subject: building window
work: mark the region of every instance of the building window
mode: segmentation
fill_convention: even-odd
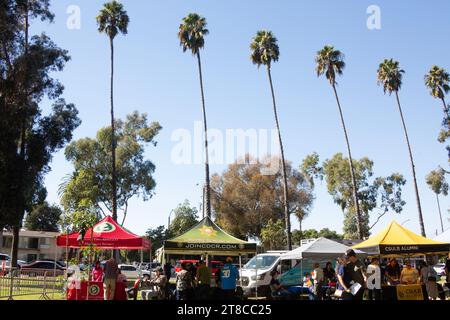
[[[3,248],[11,248],[12,246],[12,237],[7,236],[3,236]]]

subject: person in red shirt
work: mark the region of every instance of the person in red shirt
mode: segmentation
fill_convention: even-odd
[[[127,293],[128,282],[126,276],[120,272],[120,269],[118,272],[117,280],[115,288],[115,291],[114,300],[128,300]]]
[[[101,266],[99,261],[97,261],[93,270],[92,271],[92,281],[97,282],[102,282],[103,280],[103,270]]]

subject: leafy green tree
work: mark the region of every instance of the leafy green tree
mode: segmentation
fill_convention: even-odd
[[[44,202],[44,203],[34,207],[32,211],[26,216],[25,229],[36,231],[59,232],[58,223],[62,214],[62,210],[58,206],[54,205],[50,205],[48,202]]]
[[[353,166],[355,170],[355,178],[359,194],[359,198],[362,214],[363,237],[370,236],[370,231],[384,215],[391,211],[398,214],[401,213],[405,203],[402,199],[402,188],[406,182],[401,174],[395,173],[387,177],[380,177],[373,179],[373,162],[367,158],[363,158],[359,160],[353,159]],[[317,179],[321,180],[325,179],[327,183],[327,188],[335,203],[339,205],[344,214],[344,228],[345,236],[349,238],[357,238],[359,235],[356,225],[356,213],[353,194],[352,178],[348,164],[348,159],[343,157],[342,153],[338,153],[331,158],[325,161],[320,166],[318,154],[314,154],[307,157],[301,166],[301,170],[310,180]],[[370,214],[375,208],[379,210],[376,221],[370,226]]]
[[[193,55],[197,57],[201,94],[204,131],[205,159],[205,191],[204,204],[207,217],[211,217],[211,194],[210,179],[209,162],[208,139],[208,130],[206,112],[205,99],[203,81],[202,66],[200,52],[204,47],[205,42],[204,37],[209,34],[209,30],[206,27],[206,19],[195,13],[190,13],[188,16],[184,17],[179,27],[178,36],[183,52],[190,51]]]
[[[13,240],[11,253],[12,265],[16,267],[19,233],[25,213],[31,211],[32,207],[41,201],[45,192],[43,185],[44,176],[50,170],[51,156],[72,139],[72,133],[80,124],[75,106],[66,103],[62,96],[64,89],[63,85],[53,77],[55,72],[62,71],[69,58],[68,52],[60,48],[45,34],[30,36],[30,25],[33,20],[52,21],[54,16],[49,10],[49,0],[19,1],[5,0],[0,5],[1,28],[0,37],[1,48],[0,53],[0,112],[1,116],[0,135],[3,141],[0,150],[0,170],[1,174],[0,191],[0,210],[6,223],[13,231]],[[45,98],[46,104],[52,104],[51,112],[45,113],[40,107]]]
[[[66,211],[77,211],[79,204],[88,201],[94,205],[97,212],[105,213],[104,207],[111,213],[114,205],[111,198],[112,175],[109,165],[111,158],[111,128],[107,127],[99,130],[95,139],[86,138],[73,142],[66,148],[65,153],[67,160],[73,164],[74,170],[63,182],[60,187],[61,203]],[[117,203],[123,214],[122,225],[124,224],[128,211],[128,201],[137,195],[147,202],[152,196],[156,184],[153,177],[155,166],[151,161],[144,158],[146,145],[157,146],[155,139],[161,128],[158,122],[148,122],[147,115],[135,112],[127,116],[126,121],[116,120],[115,131],[117,146],[117,165],[116,176],[118,183]]]
[[[151,241],[152,245],[152,255],[153,257],[156,253],[156,249],[157,250],[163,246],[165,240],[167,240],[173,237],[173,236],[170,231],[164,226],[160,226],[156,228],[151,228],[146,231],[146,237]]]
[[[347,147],[350,170],[352,180],[353,194],[356,213],[357,231],[359,239],[363,239],[362,222],[362,216],[359,203],[357,186],[355,176],[355,170],[353,166],[353,162],[349,139],[340,102],[336,87],[336,75],[342,75],[345,67],[344,56],[339,50],[335,50],[333,46],[325,46],[322,50],[317,53],[316,60],[316,69],[318,77],[325,74],[327,79],[330,83],[333,89],[338,107],[340,116],[341,123],[344,133]]]
[[[111,67],[110,84],[111,82],[110,91],[110,103],[111,125],[111,153],[112,177],[111,181],[112,185],[111,191],[112,197],[112,216],[113,220],[117,221],[117,188],[116,165],[116,151],[115,130],[114,107],[114,38],[120,33],[126,35],[128,32],[129,17],[123,6],[120,2],[114,0],[104,4],[104,5],[96,19],[98,26],[98,30],[100,33],[104,33],[108,36],[110,43],[110,52],[111,56],[110,59]]]
[[[267,163],[280,163],[280,158],[274,157],[258,160],[246,155],[246,159],[239,159],[234,163],[228,166],[227,170],[220,175],[215,173],[212,178],[212,184],[213,206],[217,223],[223,228],[235,236],[244,239],[261,236],[261,231],[270,219],[274,221],[284,220],[284,200],[283,175],[280,169],[274,174],[268,175],[265,171]],[[314,199],[312,191],[310,186],[302,174],[293,168],[291,164],[287,162],[286,167],[289,192],[289,202],[290,214],[296,214],[302,212],[302,216],[310,211]]]
[[[447,196],[448,194],[449,186],[445,178],[445,171],[441,168],[432,171],[427,175],[426,180],[426,181],[431,190],[435,193],[437,202],[440,219],[441,227],[442,232],[444,232],[444,229],[439,197],[439,195],[443,194],[441,195]]]
[[[417,183],[415,165],[406,125],[404,118],[399,96],[398,92],[401,89],[404,70],[399,68],[399,62],[392,59],[386,59],[379,65],[378,74],[378,83],[383,86],[384,93],[395,94],[400,115],[408,149],[413,178],[413,182],[415,190],[416,201],[419,217],[422,236],[426,236],[421,205],[418,186]]]
[[[280,148],[281,160],[283,179],[284,214],[286,233],[286,244],[288,250],[292,250],[291,229],[290,214],[288,192],[287,172],[283,146],[277,110],[277,106],[271,72],[271,64],[278,61],[280,53],[277,39],[276,38],[271,31],[264,30],[260,30],[252,40],[250,47],[252,52],[251,57],[252,62],[258,66],[258,68],[262,65],[266,67],[271,91],[273,105],[273,109],[278,136],[278,140]]]
[[[198,211],[196,207],[191,207],[190,202],[186,199],[184,202],[179,204],[174,210],[175,218],[171,222],[168,230],[171,237],[176,237],[186,232],[196,224],[199,222],[198,217]]]
[[[274,222],[271,218],[265,227],[261,231],[261,239],[265,250],[280,250],[285,248],[286,244],[285,229],[284,224],[282,220],[278,220]]]
[[[294,230],[293,233],[293,239],[294,243],[296,243],[300,244],[302,239],[315,239],[323,237],[323,238],[332,239],[343,239],[344,235],[339,234],[335,231],[333,231],[327,228],[325,228],[318,231],[314,229],[308,229],[303,231],[299,230]]]

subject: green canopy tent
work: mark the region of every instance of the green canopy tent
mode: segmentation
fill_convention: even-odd
[[[186,255],[203,255],[240,256],[244,254],[249,254],[256,253],[257,247],[256,243],[252,243],[241,240],[230,235],[215,224],[209,217],[205,217],[203,220],[183,234],[172,239],[164,241],[163,250],[165,255],[171,255],[175,254]]]

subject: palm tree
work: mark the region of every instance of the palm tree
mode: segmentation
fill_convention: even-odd
[[[401,88],[402,82],[402,77],[404,72],[405,71],[399,68],[399,62],[392,59],[386,59],[379,65],[378,74],[378,84],[383,85],[384,93],[388,92],[391,95],[394,91],[396,97],[398,108],[400,114],[405,136],[409,154],[411,166],[412,168],[413,180],[415,191],[417,207],[419,215],[419,220],[421,231],[422,236],[426,236],[422,212],[420,199],[416,176],[415,166],[407,129],[403,115],[398,92]]]
[[[262,30],[257,32],[256,36],[254,37],[250,46],[252,51],[251,58],[252,62],[258,66],[258,69],[262,64],[266,67],[269,80],[273,104],[273,110],[277,129],[281,155],[284,201],[284,210],[287,244],[288,250],[292,250],[291,229],[288,196],[288,187],[286,167],[282,140],[278,118],[276,102],[272,79],[271,72],[271,68],[272,62],[278,61],[280,52],[278,47],[277,40],[271,32],[266,30]]]
[[[425,77],[425,83],[426,87],[430,89],[430,93],[434,98],[441,99],[443,106],[444,113],[447,121],[450,123],[450,117],[448,107],[445,100],[445,96],[450,90],[450,75],[443,69],[435,65],[429,70],[429,72]]]
[[[129,18],[122,4],[115,0],[111,2],[105,3],[99,14],[96,18],[99,32],[104,33],[108,36],[110,41],[111,61],[111,73],[110,80],[111,84],[110,89],[110,99],[111,107],[110,111],[111,117],[111,136],[112,158],[112,216],[113,220],[117,221],[117,186],[116,163],[116,142],[115,131],[114,108],[114,38],[120,33],[127,34],[128,30]]]
[[[205,100],[204,93],[202,69],[200,53],[200,49],[204,48],[204,36],[209,34],[209,32],[206,28],[206,19],[196,13],[192,13],[185,17],[184,17],[180,25],[178,35],[183,52],[190,50],[193,55],[197,57],[200,82],[202,105],[204,132],[205,140],[204,138],[205,150],[205,188],[204,207],[206,210],[206,214],[210,219],[211,215],[211,189],[210,184],[209,161],[207,126]]]
[[[443,223],[441,210],[439,198],[439,195],[442,194],[445,196],[449,195],[448,194],[449,186],[445,178],[445,171],[441,168],[432,171],[427,175],[426,180],[427,183],[431,189],[436,195],[436,197],[438,208],[440,218],[441,228],[442,232],[444,232],[444,228]]]
[[[341,123],[344,133],[347,147],[353,191],[353,200],[355,205],[357,222],[357,232],[360,239],[363,239],[362,217],[358,197],[358,191],[356,181],[355,172],[348,135],[340,102],[336,88],[336,75],[342,75],[345,67],[344,56],[339,50],[335,50],[333,46],[326,46],[316,54],[316,71],[318,76],[325,75],[327,79],[330,83],[333,89],[337,103],[340,115]]]

